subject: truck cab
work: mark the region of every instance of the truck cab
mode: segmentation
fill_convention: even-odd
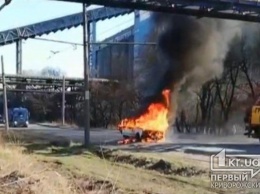
[[[21,107],[17,108],[9,109],[9,122],[10,126],[15,127],[28,127],[29,123],[29,112],[27,108],[24,108]]]

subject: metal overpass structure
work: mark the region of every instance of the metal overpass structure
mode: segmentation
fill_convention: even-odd
[[[83,16],[82,12],[62,17],[41,22],[29,25],[7,30],[0,32],[0,46],[8,45],[9,44],[16,43],[16,73],[21,75],[22,69],[22,41],[31,38],[35,38],[35,37],[57,32],[57,31],[61,31],[82,25],[83,23]],[[102,20],[108,19],[133,12],[133,10],[129,9],[119,9],[103,7],[87,11],[88,21],[91,25],[90,26],[90,41],[95,43],[96,39],[96,22]],[[112,42],[121,41],[130,34],[125,30],[105,40],[107,42]],[[95,54],[97,50],[105,47],[107,45],[103,44],[102,46],[97,46],[90,45],[90,67],[92,61],[94,61],[96,57]]]
[[[254,22],[260,22],[260,15],[259,17],[260,9],[260,2],[257,0],[148,0],[150,1],[144,0],[57,0],[59,1],[81,3],[85,3],[89,5],[93,4],[98,5],[119,8],[124,8],[157,12],[189,15],[199,17],[208,17],[224,19],[228,19],[245,21]]]
[[[239,20],[243,21],[260,22],[260,2],[255,0],[175,0],[166,0],[162,1],[156,0],[147,1],[141,0],[137,1],[131,0],[58,0],[60,1],[69,2],[88,3],[88,5],[93,4],[108,6],[87,11],[88,20],[91,25],[89,29],[90,38],[90,42],[96,42],[96,22],[101,20],[131,13],[136,9],[167,13],[171,13],[188,15],[200,17],[208,17]],[[83,13],[74,14],[54,19],[16,28],[7,30],[0,32],[0,46],[16,43],[16,73],[19,74],[22,72],[22,40],[33,38],[54,32],[61,31],[82,25],[83,21]],[[127,39],[135,34],[134,27],[130,27],[103,41],[104,43],[99,45],[95,44],[95,45],[90,44],[90,49],[89,64],[91,68],[91,73],[98,69],[91,64],[96,64],[97,53],[100,49],[104,49],[107,45],[105,42],[119,42]]]
[[[40,76],[13,75],[9,74],[8,74],[6,75],[5,76],[5,82],[7,86],[7,91],[10,92],[18,92],[45,93],[61,93],[62,91],[63,84],[64,84],[66,88],[65,87],[66,94],[77,94],[81,95],[83,94],[83,90],[84,82],[83,78],[74,78],[72,77],[63,79],[63,77]],[[119,82],[116,80],[112,80],[96,78],[90,78],[89,80],[90,84],[96,82],[104,84],[116,84]],[[2,73],[0,76],[0,84],[4,83],[3,82]]]
[[[88,5],[93,5],[91,4],[124,9],[122,8],[127,8],[133,10],[141,10],[153,12],[158,12],[172,14],[179,14],[198,17],[196,18],[206,17],[222,19],[237,20],[251,22],[260,22],[260,1],[256,0],[148,0],[107,0],[59,0],[57,1],[80,3],[84,3]],[[143,40],[140,34],[144,34],[147,30],[143,28],[140,24],[136,25],[137,23],[135,19],[134,30],[138,29],[137,38],[135,34],[134,42],[138,42]],[[134,48],[134,66],[138,66],[139,63],[141,63],[140,53],[142,52],[141,46],[135,45]],[[104,75],[112,71],[108,68],[100,73]],[[103,60],[99,65],[103,62],[102,67],[106,63],[110,63],[101,59],[99,60]],[[110,60],[107,53],[105,59]],[[142,35],[143,39],[146,36]],[[140,16],[139,18],[145,18]]]

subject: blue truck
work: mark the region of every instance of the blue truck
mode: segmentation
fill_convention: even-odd
[[[21,107],[17,108],[13,108],[8,110],[9,121],[9,125],[12,127],[28,127],[29,125],[29,118],[30,114],[27,108],[24,108]]]

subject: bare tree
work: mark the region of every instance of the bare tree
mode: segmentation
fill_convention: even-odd
[[[202,86],[200,92],[196,95],[198,95],[198,106],[200,109],[201,116],[200,121],[199,123],[198,119],[199,121],[198,115],[200,114],[197,114],[196,119],[195,118],[197,124],[199,125],[201,129],[206,127],[207,132],[208,130],[210,126],[209,126],[211,119],[212,112],[214,108],[216,101],[216,84],[214,80],[210,80],[212,81],[209,81]]]
[[[224,72],[221,79],[217,79],[215,80],[216,86],[216,91],[221,107],[222,111],[221,112],[225,123],[228,120],[231,109],[232,104],[235,93],[236,86],[238,78],[239,71],[241,66],[241,60],[239,56],[237,55],[236,46],[236,40],[234,40],[231,44],[229,52],[228,52],[224,62]]]

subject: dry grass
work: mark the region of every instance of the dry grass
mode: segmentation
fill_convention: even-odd
[[[64,139],[59,139],[60,143],[50,144],[44,143],[47,139],[49,143],[54,140],[49,137],[37,137],[32,134],[28,135],[23,140],[23,136],[18,137],[14,134],[9,134],[8,138],[11,145],[6,146],[5,144],[0,145],[0,193],[43,193],[49,194],[53,193],[102,194],[171,194],[175,193],[182,194],[196,194],[231,193],[249,193],[244,191],[226,191],[214,190],[210,188],[209,167],[209,163],[205,158],[190,156],[186,154],[178,153],[151,153],[123,151],[113,151],[111,156],[106,155],[106,151],[97,151],[92,149],[88,151],[77,145],[70,142],[64,144]],[[148,166],[159,160],[163,160],[171,165],[170,173],[152,168]],[[1,177],[6,177],[11,174],[13,176],[20,177],[20,179],[13,179],[8,182],[1,182]],[[25,154],[22,150],[22,147],[26,149],[29,154]],[[203,173],[195,173],[202,169]],[[16,146],[19,141],[19,147]]]
[[[76,192],[70,184],[66,177],[64,177],[56,171],[49,165],[46,165],[41,162],[37,160],[32,156],[27,154],[24,154],[22,149],[13,145],[7,145],[3,142],[3,138],[1,138],[0,151],[0,193],[6,193],[4,194],[12,193],[23,194],[21,193],[40,194],[72,194]]]
[[[67,147],[67,150],[56,148],[53,152],[53,148],[48,150],[37,151],[40,158],[50,161],[57,161],[61,162],[64,168],[68,169],[76,174],[80,177],[84,177],[88,179],[92,178],[98,180],[108,181],[113,186],[108,193],[113,193],[152,194],[160,194],[158,193],[169,194],[175,193],[182,194],[190,194],[188,193],[197,194],[195,193],[202,194],[220,193],[217,191],[213,191],[210,187],[208,174],[206,173],[195,176],[188,177],[171,174],[164,174],[154,170],[148,170],[142,167],[139,168],[130,163],[124,162],[115,162],[104,157],[99,157],[94,153],[83,151],[67,151],[72,149]],[[114,154],[119,157],[128,153],[117,152]]]

